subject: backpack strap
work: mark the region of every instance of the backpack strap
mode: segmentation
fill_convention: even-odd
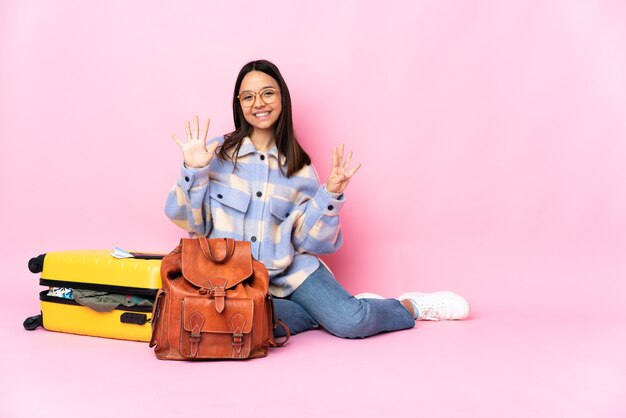
[[[162,313],[161,311],[162,307],[161,305],[163,297],[166,295],[162,288],[158,292],[154,303],[151,320],[152,332],[151,338],[149,343],[149,347],[153,347],[158,344],[157,337],[157,327],[159,323],[158,319]]]
[[[277,317],[273,300],[272,296],[268,292],[267,298],[270,305],[270,309],[272,325],[272,332],[270,340],[270,345],[273,347],[282,347],[289,339],[291,334],[289,329],[287,325]],[[281,342],[276,342],[274,335],[274,330],[278,329],[277,328],[279,324],[286,332],[285,339]]]
[[[277,342],[273,337],[272,341],[272,344],[270,344],[274,347],[281,347],[289,340],[290,336],[290,331],[288,327],[284,322],[279,319],[276,319],[274,323],[273,328],[275,330],[279,324],[285,331],[286,333],[285,339],[281,342]]]

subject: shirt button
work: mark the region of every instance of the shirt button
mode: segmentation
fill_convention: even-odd
[[[263,160],[265,160],[265,155],[260,155],[260,159]]]
[[[254,236],[251,237],[251,242],[256,242],[257,238]]]
[[[259,190],[256,194],[257,197],[262,197],[262,192],[260,191]]]
[[[190,182],[188,181],[190,180],[188,176],[185,176],[184,179],[186,182]]]
[[[332,211],[334,208],[334,206],[332,205],[330,205],[326,208],[330,211]]]
[[[222,199],[223,197],[223,195],[221,194],[217,194],[218,199]]]

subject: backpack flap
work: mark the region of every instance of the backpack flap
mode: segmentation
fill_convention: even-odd
[[[207,240],[204,236],[196,239],[182,239],[182,273],[185,279],[197,287],[209,289],[216,287],[231,288],[253,275],[253,269],[250,243],[231,239],[213,239]]]
[[[226,299],[221,314],[216,308],[214,299],[201,296],[190,296],[184,298],[182,302],[182,315],[183,329],[181,333],[180,350],[183,356],[191,359],[214,358],[236,358],[247,357],[250,352],[251,341],[250,334],[253,322],[254,305],[252,299]]]

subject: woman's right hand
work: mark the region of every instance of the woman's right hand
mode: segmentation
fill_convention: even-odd
[[[202,132],[199,131],[199,122],[197,114],[194,118],[193,129],[190,126],[190,122],[186,121],[185,125],[186,135],[186,142],[181,141],[175,134],[171,134],[173,139],[182,150],[185,164],[188,168],[202,168],[207,166],[211,161],[219,144],[217,140],[207,147],[206,142],[210,120],[211,119],[207,119],[202,128]]]

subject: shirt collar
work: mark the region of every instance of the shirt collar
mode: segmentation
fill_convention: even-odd
[[[238,158],[249,154],[258,152],[256,148],[250,138],[246,136],[243,140],[241,146],[237,155]],[[277,149],[276,145],[275,145],[267,151],[267,154],[277,159],[280,163],[282,165],[286,164],[286,157],[281,153]]]

